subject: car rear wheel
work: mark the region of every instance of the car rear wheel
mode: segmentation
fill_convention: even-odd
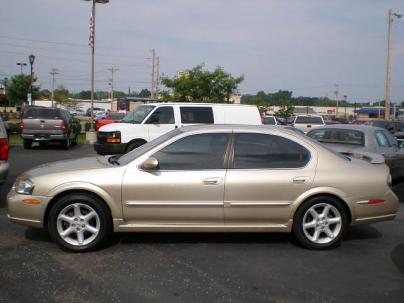
[[[69,149],[69,148],[71,144],[70,138],[65,139],[67,140],[62,141],[63,148],[65,149]]]
[[[49,213],[48,222],[47,227],[52,239],[60,245],[64,249],[69,251],[78,252],[91,251],[101,246],[112,230],[112,222],[109,210],[103,202],[91,196],[80,194],[74,194],[63,197],[55,203]]]
[[[30,140],[24,139],[23,143],[24,149],[31,149],[32,145],[32,140]]]
[[[348,225],[348,217],[345,209],[341,204],[341,202],[331,197],[316,197],[304,203],[296,212],[293,225],[293,232],[295,237],[299,244],[309,249],[327,249],[337,247],[341,242],[343,236]]]

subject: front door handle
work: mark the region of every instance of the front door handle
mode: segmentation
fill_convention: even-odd
[[[292,179],[292,182],[295,184],[302,184],[306,183],[309,179],[309,177],[302,176],[300,177],[296,177]]]
[[[217,185],[222,183],[223,181],[223,179],[219,177],[209,177],[211,178],[207,178],[203,180],[203,184],[206,185]]]

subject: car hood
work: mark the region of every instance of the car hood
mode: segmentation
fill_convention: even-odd
[[[122,122],[120,123],[113,123],[102,126],[99,130],[100,131],[105,132],[116,131],[120,131],[129,130],[133,129],[133,125],[138,125],[140,124],[135,124]]]
[[[90,157],[68,160],[59,161],[55,162],[47,163],[28,170],[25,174],[30,177],[35,177],[50,174],[72,171],[85,170],[90,169],[105,168],[111,165],[107,162],[107,157],[100,156],[96,157]]]

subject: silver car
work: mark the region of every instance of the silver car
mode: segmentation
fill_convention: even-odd
[[[380,154],[389,167],[394,185],[404,181],[404,149],[400,148],[396,138],[391,135],[386,129],[372,126],[356,125],[339,124],[335,125],[330,125],[312,130],[306,135],[328,146],[337,152],[345,155],[363,158],[369,161],[374,161],[375,156],[370,153]]]
[[[391,189],[391,178],[387,166],[344,157],[327,149],[309,138],[281,128],[258,126],[211,125],[207,126],[192,126],[174,130],[122,156],[97,157],[63,161],[47,164],[30,170],[18,177],[7,198],[9,218],[14,222],[37,227],[47,227],[51,236],[62,248],[73,251],[84,251],[98,248],[112,231],[121,232],[291,232],[302,246],[312,249],[324,249],[337,246],[349,225],[375,222],[394,219],[398,208],[398,199]]]

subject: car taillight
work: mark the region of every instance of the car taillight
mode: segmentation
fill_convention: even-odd
[[[9,149],[8,139],[6,138],[2,139],[0,139],[0,160],[6,160],[8,159]]]
[[[60,129],[63,131],[67,130],[66,129],[65,123],[63,121],[60,126]]]
[[[23,121],[21,121],[19,126],[22,131],[24,129],[24,125]]]

